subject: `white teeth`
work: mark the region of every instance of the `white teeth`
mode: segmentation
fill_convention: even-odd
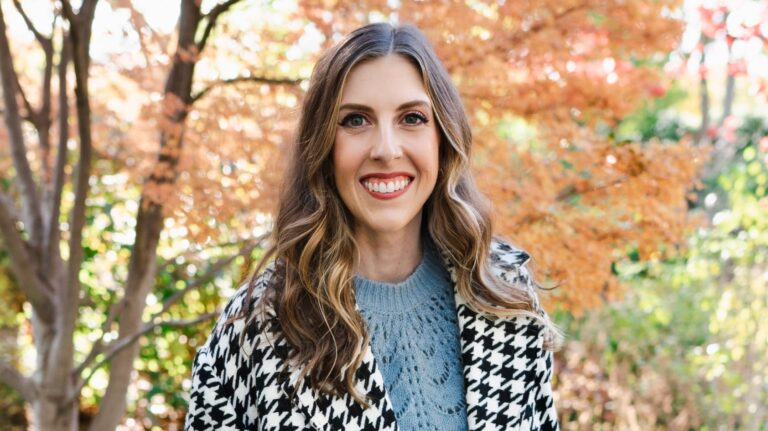
[[[383,182],[375,182],[375,183],[364,181],[363,185],[370,191],[381,193],[392,193],[400,190],[407,186],[410,182],[410,179],[403,179],[405,180],[390,181],[385,183]]]

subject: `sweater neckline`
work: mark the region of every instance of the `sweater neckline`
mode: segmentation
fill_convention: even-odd
[[[431,240],[426,239],[422,241],[422,259],[415,269],[405,280],[395,283],[389,283],[368,279],[358,274],[354,278],[356,297],[358,307],[363,310],[377,312],[398,312],[411,310],[421,305],[433,295],[441,290],[446,283],[446,275],[437,251]]]

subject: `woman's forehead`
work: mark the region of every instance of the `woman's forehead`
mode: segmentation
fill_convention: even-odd
[[[342,93],[341,104],[362,104],[372,106],[398,106],[405,102],[416,100],[422,100],[429,103],[430,99],[424,86],[420,72],[412,63],[402,56],[393,54],[366,61],[353,67],[346,80]]]

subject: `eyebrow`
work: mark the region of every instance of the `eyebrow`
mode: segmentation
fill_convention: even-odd
[[[414,100],[412,101],[406,102],[400,105],[396,110],[400,111],[420,106],[431,110],[429,103],[423,100]],[[355,103],[347,103],[342,105],[339,110],[352,110],[365,112],[369,113],[373,112],[373,109],[367,105]]]

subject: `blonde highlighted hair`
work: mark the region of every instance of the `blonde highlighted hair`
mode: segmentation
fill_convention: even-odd
[[[325,53],[314,68],[303,105],[291,161],[279,200],[271,244],[253,274],[241,317],[251,324],[263,314],[250,306],[255,281],[267,261],[274,258],[275,271],[261,299],[261,305],[274,309],[283,335],[290,346],[289,361],[302,367],[301,377],[309,376],[312,387],[329,394],[348,394],[365,406],[368,402],[355,390],[355,373],[362,361],[368,338],[364,323],[356,308],[353,280],[353,264],[357,249],[352,229],[353,219],[343,202],[335,185],[332,154],[343,87],[347,76],[354,67],[368,60],[389,55],[399,55],[411,62],[420,73],[432,104],[440,135],[440,166],[436,186],[423,211],[422,227],[455,268],[457,290],[471,308],[481,313],[502,317],[526,315],[540,322],[546,334],[547,347],[552,348],[559,337],[558,329],[536,307],[536,299],[525,286],[511,286],[491,273],[488,257],[492,236],[489,205],[477,189],[469,169],[472,134],[457,90],[426,38],[418,29],[410,25],[396,26],[380,23],[359,28]]]

